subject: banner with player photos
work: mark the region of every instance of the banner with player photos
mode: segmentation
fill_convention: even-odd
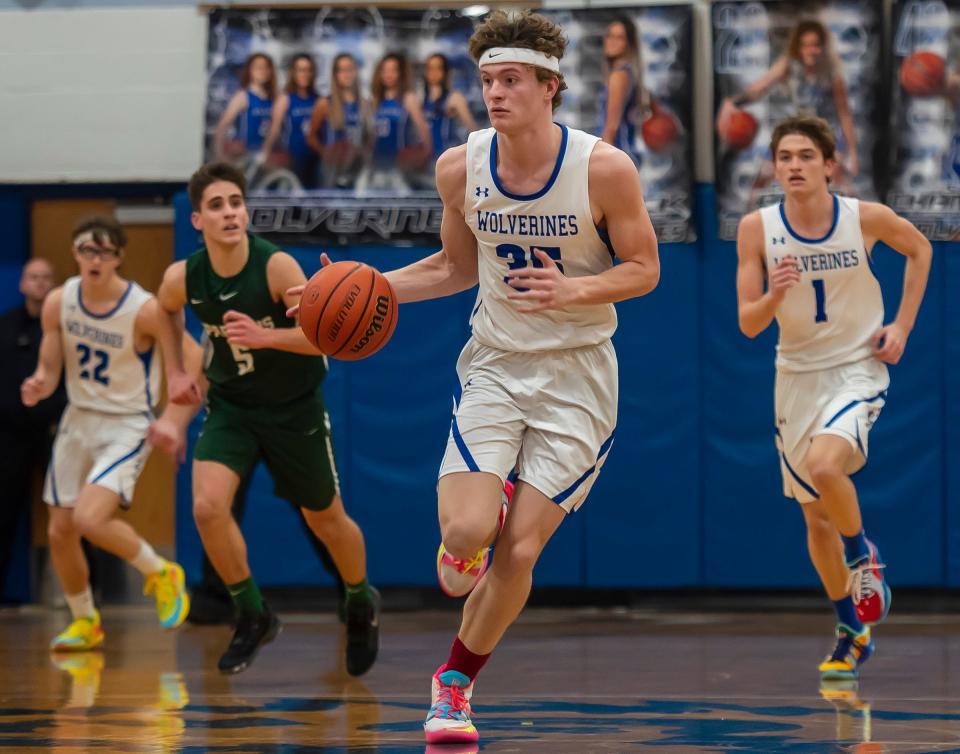
[[[894,4],[892,18],[893,38],[891,48],[894,66],[891,80],[893,168],[886,202],[897,212],[907,217],[931,240],[960,240],[960,75],[960,0],[900,0]]]
[[[464,142],[469,131],[488,126],[477,67],[467,52],[467,42],[479,17],[468,8],[416,10],[370,7],[327,7],[318,9],[212,10],[209,18],[205,158],[230,160],[247,175],[252,228],[284,243],[320,244],[399,240],[436,243],[441,206],[434,188],[435,159],[445,149]],[[692,13],[690,5],[542,11],[559,22],[570,40],[562,64],[567,87],[556,121],[605,137],[631,155],[640,170],[650,215],[661,241],[692,241]],[[610,117],[605,106],[607,83],[612,74],[627,82],[623,107]]]
[[[872,0],[801,0],[797,2],[717,2],[712,5],[713,45],[715,80],[715,153],[718,232],[721,239],[735,239],[740,217],[754,209],[778,201],[783,193],[774,178],[769,143],[776,122],[797,114],[817,115],[827,120],[836,132],[838,165],[831,188],[834,192],[869,200],[878,199],[878,166],[874,165],[874,148],[884,132],[886,117],[881,111],[883,29],[883,4]]]

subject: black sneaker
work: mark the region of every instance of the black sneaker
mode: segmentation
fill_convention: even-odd
[[[273,640],[282,631],[282,626],[276,615],[264,603],[264,613],[240,612],[234,634],[226,651],[219,660],[218,669],[222,674],[236,674],[246,669],[253,660],[261,646]]]
[[[359,676],[368,671],[375,662],[379,647],[379,622],[381,598],[377,589],[369,587],[373,598],[370,603],[356,607],[346,606],[346,630],[347,634],[346,657],[347,670],[350,675]]]

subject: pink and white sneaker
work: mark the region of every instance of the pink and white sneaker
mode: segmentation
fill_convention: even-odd
[[[882,571],[886,566],[881,560],[879,551],[873,543],[867,540],[868,555],[850,566],[849,590],[859,619],[864,625],[872,625],[880,622],[888,615],[891,601],[891,591],[884,578]]]
[[[461,597],[471,592],[483,576],[489,564],[490,548],[486,547],[478,551],[472,558],[465,560],[458,559],[446,551],[442,542],[438,548],[437,561],[437,569],[438,581],[443,592],[452,597]],[[512,499],[514,488],[513,483],[507,479],[504,483],[504,489],[498,521],[498,535],[503,529],[509,504]]]
[[[478,742],[479,735],[471,720],[470,700],[474,684],[468,677],[458,671],[447,670],[444,663],[433,676],[431,687],[431,707],[423,725],[427,744],[468,744]]]

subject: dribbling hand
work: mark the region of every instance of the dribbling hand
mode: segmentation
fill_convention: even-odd
[[[300,297],[305,289],[305,285],[298,285],[290,288],[286,290],[285,295],[291,297]],[[299,303],[287,309],[286,315],[291,318],[296,319],[299,314]],[[327,253],[323,252],[320,256],[321,267],[325,267],[333,263]]]
[[[788,290],[800,281],[800,273],[797,267],[796,259],[790,255],[786,255],[770,273],[768,284],[769,291],[774,298],[782,299]]]
[[[575,302],[577,283],[574,279],[568,278],[562,273],[554,260],[545,252],[539,249],[532,250],[543,267],[528,266],[508,272],[508,282],[515,290],[506,297],[517,304],[517,311],[524,313],[533,313],[551,309],[563,308]]]
[[[182,370],[181,371],[168,375],[168,394],[170,402],[179,405],[194,405],[200,403],[202,396],[201,391],[195,379]]]

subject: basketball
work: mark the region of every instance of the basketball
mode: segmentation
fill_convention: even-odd
[[[651,150],[656,152],[666,149],[676,141],[679,131],[676,121],[671,115],[662,112],[652,114],[643,121],[641,128],[643,140]]]
[[[748,147],[753,142],[758,130],[758,124],[755,118],[749,112],[737,109],[720,129],[720,137],[730,148],[741,149]]]
[[[300,325],[308,340],[322,352],[330,357],[350,361],[366,358],[381,349],[392,336],[397,323],[398,307],[395,293],[387,279],[378,271],[362,263],[351,261],[340,261],[322,268],[308,281],[300,301]]]
[[[932,51],[920,51],[912,54],[903,60],[900,70],[900,81],[905,91],[912,96],[930,96],[939,94],[943,91],[945,83],[945,62],[942,57]]]

